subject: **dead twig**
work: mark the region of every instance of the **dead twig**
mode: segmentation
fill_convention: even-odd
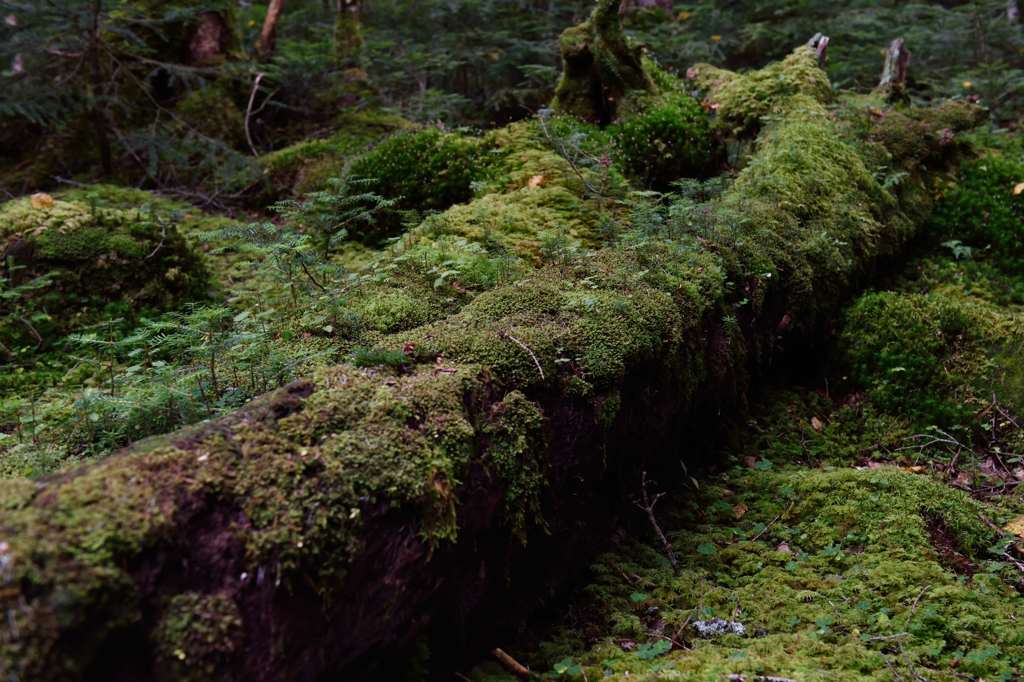
[[[266,74],[259,72],[256,76],[250,95],[247,106],[244,124],[244,130],[248,144],[254,156],[260,156],[254,144],[251,134],[250,122],[252,115],[253,107],[260,83]]]
[[[912,604],[910,611],[911,615],[912,615],[918,606],[919,602],[927,591],[933,586],[927,584],[920,592],[917,596]]]
[[[45,343],[43,338],[35,327],[28,319],[22,316],[17,316],[17,319],[22,323],[37,342],[36,349],[37,350],[41,349]]]
[[[522,678],[529,678],[531,674],[530,670],[524,666],[500,648],[496,648],[491,652],[499,662],[504,667],[510,672],[515,675]]]
[[[777,522],[785,515],[789,514],[795,503],[795,501],[791,501],[789,505],[785,511],[781,512],[771,521],[756,535],[748,542],[755,542],[761,537]]]
[[[680,575],[680,568],[678,562],[671,545],[661,528],[654,513],[654,509],[657,503],[666,493],[658,493],[652,498],[649,496],[647,488],[647,473],[645,469],[642,473],[641,490],[641,501],[633,503],[639,508],[645,512],[661,543],[672,568],[674,575]]]
[[[731,682],[798,682],[790,678],[786,678],[782,677],[765,675],[756,675],[749,678],[741,674],[730,674],[727,679]]]
[[[1024,573],[1024,563],[1014,557],[1008,552],[1003,552],[1003,556],[1009,560],[1017,569]]]
[[[541,380],[545,381],[545,375],[542,366],[534,352],[524,343],[518,339],[509,332],[506,332],[502,335],[513,342],[529,354],[533,361],[539,373]]]

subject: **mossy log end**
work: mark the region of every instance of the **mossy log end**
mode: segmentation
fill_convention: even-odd
[[[881,111],[881,101],[852,98],[829,111],[830,88],[764,88],[742,98],[735,83],[728,90],[742,110],[736,121],[763,114],[754,154],[732,185],[710,204],[699,232],[615,240],[578,258],[552,262],[480,294],[449,316],[380,336],[381,349],[411,349],[412,362],[400,369],[344,365],[320,371],[221,420],[135,446],[102,462],[44,481],[0,481],[0,676],[26,680],[233,679],[244,680],[392,679],[406,652],[426,644],[435,663],[472,655],[534,606],[522,594],[548,594],[602,544],[622,498],[636,494],[637,473],[696,456],[691,445],[744,403],[749,388],[770,363],[819,339],[842,302],[868,279],[881,260],[898,255],[930,208],[942,172],[957,163],[956,132],[979,122],[978,111],[962,103],[926,110]],[[522,188],[477,199],[469,207],[486,205],[555,190]],[[787,65],[816,65],[814,52],[801,47]],[[903,178],[893,191],[886,188],[881,170]],[[739,78],[716,72],[722,83]]]

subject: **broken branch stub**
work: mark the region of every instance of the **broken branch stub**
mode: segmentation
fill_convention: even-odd
[[[887,50],[881,78],[877,89],[891,98],[900,98],[905,94],[907,75],[912,53],[906,48],[904,39],[900,37],[893,40]]]

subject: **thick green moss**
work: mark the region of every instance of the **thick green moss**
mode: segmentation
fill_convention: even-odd
[[[402,224],[401,210],[413,210],[425,212],[445,209],[454,204],[468,201],[473,195],[472,182],[482,178],[480,159],[481,149],[479,140],[453,133],[445,133],[433,127],[389,137],[374,147],[371,151],[355,160],[349,170],[351,177],[365,182],[365,189],[397,202],[395,209],[378,218],[372,230],[368,228],[353,237],[361,241],[373,243],[398,232]]]
[[[615,125],[612,130],[617,151],[626,170],[645,185],[661,190],[667,189],[672,181],[686,177],[700,176],[709,171],[712,153],[712,142],[706,114],[691,96],[680,93],[667,96],[651,104],[648,108]]]
[[[135,315],[147,309],[168,309],[205,294],[208,276],[201,260],[185,242],[173,217],[143,207],[133,210],[110,209],[39,195],[33,198],[14,200],[0,206],[0,244],[4,258],[4,273],[14,286],[26,284],[39,277],[48,278],[45,286],[29,290],[15,302],[21,312],[11,311],[11,315],[32,317],[37,331],[48,342],[75,328],[100,319],[102,309],[117,307],[122,315]],[[27,326],[10,317],[3,325],[7,342],[26,341]]]
[[[224,660],[234,652],[242,632],[242,623],[238,608],[229,596],[218,594],[207,595],[188,592],[176,595],[171,599],[154,633],[162,663],[173,671],[173,678],[183,680],[207,680],[216,676]]]
[[[943,236],[960,240],[979,249],[991,246],[998,254],[998,258],[1012,267],[1018,267],[1024,260],[1024,169],[1024,153],[1012,153],[1005,155],[988,155],[964,166],[956,186],[945,196],[937,208],[932,224]]]
[[[327,188],[327,180],[340,176],[344,171],[346,164],[372,143],[398,130],[406,129],[412,124],[398,116],[371,111],[344,114],[339,121],[337,132],[327,138],[306,140],[262,156],[260,162],[269,183],[271,197],[296,196]]]
[[[1024,368],[1019,359],[1024,348],[1024,322],[1020,316],[977,298],[948,290],[940,290],[927,294],[885,292],[870,294],[858,300],[849,313],[843,338],[854,378],[869,389],[872,399],[885,409],[903,414],[915,422],[946,427],[964,422],[990,404],[992,397],[1015,410],[1024,407],[1020,391]]]
[[[621,101],[632,91],[653,92],[656,86],[644,68],[640,48],[629,43],[621,27],[618,12],[619,3],[615,0],[600,0],[588,20],[563,32],[560,39],[560,49],[563,65],[562,75],[556,88],[553,104],[556,110],[592,122],[606,124],[614,120]]]
[[[699,64],[690,68],[687,75],[705,94],[705,105],[716,114],[715,125],[726,132],[736,134],[756,127],[763,117],[771,113],[774,105],[780,100],[793,95],[804,95],[824,104],[832,98],[832,89],[824,70],[819,67],[814,49],[801,46],[782,61],[773,63],[762,69],[742,74],[731,72],[705,64]]]
[[[496,481],[508,538],[525,537],[542,522],[536,501],[546,479],[546,406],[570,403],[584,429],[596,429],[595,447],[565,457],[599,469],[625,452],[601,447],[604,431],[651,407],[639,393],[622,389],[639,377],[655,377],[679,399],[668,407],[684,415],[704,387],[714,401],[742,400],[750,381],[745,371],[766,365],[783,327],[806,330],[817,315],[832,312],[880,255],[894,253],[914,230],[897,198],[885,191],[817,98],[801,95],[772,98],[765,105],[778,116],[757,139],[756,157],[723,195],[700,208],[703,224],[663,233],[654,227],[597,236],[585,215],[595,205],[575,192],[581,179],[540,145],[488,156],[490,194],[449,209],[406,233],[350,293],[357,316],[370,321],[375,348],[409,360],[372,367],[338,366],[208,427],[45,483],[34,498],[16,488],[0,523],[7,558],[0,599],[17,625],[0,636],[0,661],[24,678],[45,678],[84,668],[112,628],[142,622],[131,572],[140,553],[159,552],[187,527],[192,514],[213,507],[237,510],[241,522],[232,526],[248,565],[273,567],[283,582],[301,581],[329,598],[369,540],[363,519],[392,513],[432,546],[462,541],[458,513],[464,482]],[[454,163],[453,178],[443,178],[432,201],[463,182],[482,143],[428,130],[391,143],[405,156],[375,153],[381,177],[394,172],[396,188],[408,183],[413,151],[425,144],[423,168]],[[907,513],[949,511],[930,491],[877,474],[875,489],[906,495]],[[847,485],[840,478],[791,482],[822,503],[839,504],[826,490]],[[543,246],[550,222],[579,240],[579,249]],[[973,552],[979,540],[975,526],[950,513],[947,521]],[[57,655],[62,634],[85,630],[75,655]],[[444,272],[446,249],[461,269],[457,277]],[[285,632],[275,646],[290,651]],[[605,211],[619,210],[612,201],[600,201]],[[507,135],[527,135],[521,126]],[[103,627],[87,626],[97,616]]]

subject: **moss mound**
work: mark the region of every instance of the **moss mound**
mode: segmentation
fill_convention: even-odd
[[[339,119],[337,131],[329,137],[302,141],[262,156],[259,160],[268,183],[270,198],[286,196],[296,196],[325,189],[329,179],[341,176],[347,164],[371,144],[388,135],[411,126],[409,122],[398,116],[371,111],[346,114]]]
[[[353,236],[361,241],[372,243],[397,232],[402,226],[400,210],[414,210],[424,212],[442,210],[457,203],[468,201],[473,195],[472,183],[481,178],[481,148],[479,139],[433,129],[423,129],[389,137],[352,163],[349,172],[354,179],[366,181],[365,188],[386,198],[397,200],[396,209],[379,220],[372,230],[367,230]]]
[[[804,95],[819,102],[828,102],[832,96],[832,89],[825,72],[818,66],[816,52],[808,47],[800,47],[784,59],[759,70],[747,73],[736,73],[705,64],[698,64],[688,70],[687,75],[705,94],[705,106],[717,114],[715,126],[728,133],[738,134],[756,127],[762,117],[770,113],[774,104],[781,99],[794,95]]]
[[[994,392],[1004,402],[1020,404],[1020,380],[1024,370],[1017,362],[1008,367],[1005,360],[1019,356],[1024,344],[1024,325],[1016,316],[975,298],[958,297],[942,292],[923,295],[882,292],[861,298],[850,311],[844,336],[847,353],[857,380],[870,389],[874,400],[886,409],[903,412],[918,422],[948,426],[979,410],[980,400]]]
[[[613,126],[612,133],[619,156],[627,172],[645,185],[660,190],[668,189],[672,181],[686,177],[700,177],[709,171],[712,143],[707,116],[697,101],[688,95],[677,93],[665,97],[640,112]]]
[[[1001,154],[991,154],[965,165],[957,184],[947,195],[937,209],[932,223],[943,235],[979,249],[992,247],[1002,260],[1012,267],[1019,267],[1024,261],[1024,150],[1017,149]]]
[[[207,276],[203,263],[187,244],[172,218],[142,209],[128,210],[95,207],[81,202],[56,199],[44,194],[11,201],[0,206],[0,252],[3,256],[5,285],[17,294],[3,326],[5,344],[41,343],[52,343],[63,334],[102,318],[135,317],[145,311],[168,309],[205,295]],[[30,325],[22,321],[27,315]]]

